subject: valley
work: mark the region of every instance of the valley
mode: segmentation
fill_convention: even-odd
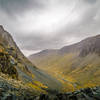
[[[30,61],[34,63],[36,65],[41,69],[46,71],[50,74],[57,78],[57,79],[62,80],[65,85],[68,83],[64,81],[66,80],[72,83],[72,84],[69,85],[76,84],[77,84],[75,89],[74,87],[74,91],[75,90],[85,87],[84,88],[88,87],[99,86],[100,84],[100,66],[99,68],[100,64],[100,35],[97,35],[97,36],[86,38],[88,39],[83,40],[78,43],[72,45],[66,46],[60,49],[54,50],[56,49],[48,50],[44,50],[36,54],[29,56]],[[73,88],[72,89],[73,91]]]
[[[91,37],[78,43],[74,44],[70,46],[65,46],[64,48],[51,50],[45,50],[36,54],[30,56],[29,59],[24,56],[14,41],[12,37],[3,27],[4,26],[0,26],[0,99],[3,100],[93,100],[99,100],[100,88],[100,76],[100,66],[99,68],[100,62],[100,52],[99,46],[100,38],[99,34],[98,36]]]

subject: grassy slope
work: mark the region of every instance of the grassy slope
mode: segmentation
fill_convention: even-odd
[[[100,57],[98,55],[94,54],[90,54],[88,55],[84,58],[78,58],[78,59],[74,64],[78,63],[77,64],[76,67],[71,73],[67,74],[64,75],[66,75],[73,78],[74,80],[75,78],[76,83],[77,81],[79,85],[79,89],[80,87],[84,87],[93,86],[100,85],[100,80],[99,82],[100,78],[100,66],[99,68],[100,64]]]
[[[60,81],[61,81],[61,82],[63,85],[64,91],[70,91],[74,90],[74,87],[72,82],[71,84],[71,80],[67,80],[66,77],[66,75],[64,74],[71,72],[69,71],[73,71],[72,70],[71,66],[73,62],[72,63],[73,59],[77,56],[77,54],[71,53],[70,54],[62,55],[64,56],[58,55],[54,55],[47,57],[46,56],[41,58],[34,59],[34,63],[41,69],[45,70],[46,71],[50,74],[55,77]]]
[[[64,83],[64,86],[69,85],[69,84],[72,85],[72,90],[75,89],[86,87],[90,87],[98,85],[100,85],[100,67],[100,58],[99,54],[98,54],[100,50],[99,49],[99,44],[100,36],[95,36],[97,37],[88,38],[75,45],[73,45],[65,48],[68,48],[63,50],[65,50],[65,52],[69,50],[70,51],[64,54],[60,54],[58,53],[50,55],[43,55],[40,57],[34,57],[34,54],[32,59],[32,55],[30,60],[40,68],[47,71],[49,73],[54,76],[58,79],[61,80],[62,83]],[[80,52],[82,49],[81,55],[85,54],[85,56],[80,56]],[[75,52],[74,50],[75,48]],[[73,52],[70,52],[71,51]],[[85,53],[82,53],[83,52]]]
[[[77,54],[79,53],[66,53],[68,54],[60,55],[54,55],[47,57],[46,56],[44,57],[39,58],[31,60],[38,66],[38,67],[44,70],[45,70],[53,76],[54,76],[62,82],[64,86],[65,90],[66,91],[70,90],[77,89],[85,87],[99,86],[100,84],[100,56],[98,54],[92,53],[91,53],[84,57],[81,57]],[[68,90],[69,85],[70,87]]]

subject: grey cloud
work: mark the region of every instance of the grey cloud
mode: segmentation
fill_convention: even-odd
[[[100,6],[100,1],[98,1],[96,5],[95,3],[94,7],[93,5],[90,7],[86,9],[86,10],[81,17],[82,18],[80,22],[77,24],[73,24],[73,22],[70,26],[69,24],[69,28],[68,26],[64,31],[64,34],[71,33],[70,35],[75,35],[82,36],[83,32],[84,34],[84,36],[91,35],[93,35],[94,33],[94,35],[98,33],[98,31],[100,31],[99,27],[98,29],[95,27],[98,27],[100,23],[100,18],[99,20],[100,16],[100,12],[99,14],[100,10],[99,12],[100,7],[99,4]],[[98,19],[96,21],[95,18],[97,15]]]
[[[91,4],[93,4],[97,2],[97,0],[85,0],[85,2],[87,2]]]
[[[53,48],[58,48],[62,46],[63,46],[62,40],[63,42],[63,37],[56,36],[56,37],[51,38],[48,36],[49,37],[45,37],[40,35],[36,35],[32,34],[34,35],[31,34],[30,36],[25,36],[21,35],[17,37],[16,35],[17,41],[17,42],[21,48],[21,49],[26,50],[41,50]]]
[[[43,3],[41,2],[39,1],[41,0],[0,0],[0,9],[1,9],[7,13],[9,15],[11,15],[9,16],[16,14],[14,15],[18,14],[23,13],[32,9],[35,10],[43,7]]]

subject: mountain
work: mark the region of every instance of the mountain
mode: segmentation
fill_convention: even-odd
[[[63,82],[65,86],[67,81],[68,82],[72,85],[74,89],[77,89],[85,87],[99,86],[100,84],[100,50],[100,35],[96,35],[98,36],[90,37],[72,45],[66,46],[60,49],[54,50],[56,49],[49,50],[45,50],[35,54],[29,56],[30,61],[35,64],[39,68],[46,71],[50,74],[58,79],[63,81]]]
[[[14,41],[12,37],[3,27],[4,26],[0,26],[0,100],[52,100],[67,100],[65,99],[72,100],[78,100],[85,99],[89,100],[91,99],[95,99],[99,100],[100,98],[100,87],[88,88],[82,89],[74,92],[70,92],[66,93],[66,91],[73,91],[80,88],[87,87],[97,86],[100,85],[99,79],[100,80],[99,74],[100,76],[100,67],[99,69],[100,63],[100,48],[99,50],[100,37],[99,35],[94,37],[89,38],[80,42],[70,46],[66,46],[58,50],[54,49],[49,50],[45,50],[39,53],[35,54],[30,57],[32,60],[34,57],[34,64],[31,63],[22,53]],[[39,66],[42,69],[38,69]]]
[[[15,89],[14,93],[17,92],[21,94],[24,91],[21,91],[21,89],[27,91],[32,91],[32,93],[33,95],[41,93],[45,93],[49,91],[61,91],[62,87],[62,86],[61,82],[51,76],[45,72],[39,69],[26,58],[22,53],[14,41],[12,37],[3,27],[4,26],[0,26],[0,89],[1,89],[11,91]],[[0,94],[1,94],[1,90],[0,90]],[[6,95],[5,93],[6,91],[3,93]],[[7,93],[8,95],[8,92]]]

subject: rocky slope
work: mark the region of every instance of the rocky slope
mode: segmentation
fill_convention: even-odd
[[[48,95],[42,94],[39,96],[33,99],[34,100],[100,100],[100,87],[97,87],[93,88],[88,88],[82,89],[72,92],[65,93],[61,93],[53,95]]]
[[[66,85],[67,82],[72,83],[69,85],[73,85],[74,89],[78,89],[84,87],[89,87],[93,86],[100,85],[100,67],[100,35],[97,35],[97,36],[86,38],[88,39],[83,40],[78,43],[72,45],[66,46],[60,49],[56,50],[45,50],[33,55],[29,56],[30,61],[37,65],[40,69],[46,70],[46,71],[60,80]],[[73,88],[72,89],[73,91]]]
[[[8,82],[3,79],[3,81],[0,76],[0,84],[1,82],[0,87],[0,100],[100,100],[100,87],[88,88],[78,90],[73,92],[59,93],[56,91],[51,92],[47,94],[43,94],[37,95],[34,93],[32,92],[34,91],[30,91],[30,88],[26,89],[28,88],[23,88],[25,89],[18,87],[20,88],[14,88],[16,87],[11,84],[7,83]],[[15,84],[18,84],[18,82],[15,82]]]
[[[9,81],[10,84],[13,85],[14,85],[14,81],[16,81],[19,83],[17,84],[16,82],[17,87],[20,88],[21,86],[22,90],[26,88],[27,89],[25,90],[31,91],[30,90],[32,91],[33,91],[33,94],[38,94],[42,92],[46,93],[48,90],[52,90],[52,91],[57,89],[59,92],[62,88],[62,84],[57,80],[49,75],[45,72],[41,70],[40,70],[34,66],[35,65],[31,63],[21,52],[14,41],[11,35],[5,30],[4,29],[1,25],[0,28],[0,72],[1,76],[2,74],[6,75],[5,78],[5,80],[3,76],[1,77],[0,81],[2,80],[7,86],[9,84],[7,84],[9,79],[13,79],[13,83],[12,81]],[[0,82],[0,84],[2,84],[2,82]],[[15,85],[14,88],[16,88],[17,89]],[[29,90],[29,87],[31,89]]]

